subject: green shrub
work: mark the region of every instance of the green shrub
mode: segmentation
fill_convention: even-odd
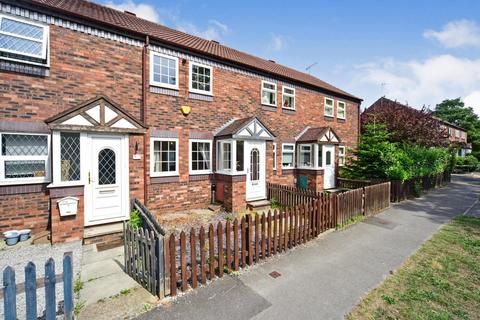
[[[274,196],[271,200],[271,208],[274,209],[279,209],[281,206],[277,199]]]
[[[143,226],[143,221],[140,212],[136,209],[132,210],[132,211],[130,215],[130,219],[129,224],[134,227],[137,228],[139,228]]]

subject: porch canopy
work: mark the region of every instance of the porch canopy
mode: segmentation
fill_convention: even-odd
[[[319,127],[313,128],[308,127],[304,131],[296,141],[298,143],[313,143],[333,145],[337,145],[341,143],[341,140],[335,132],[331,127]]]
[[[126,133],[145,133],[147,126],[130,114],[125,110],[105,96],[99,96],[66,110],[44,121],[52,130],[70,131],[95,132]]]
[[[255,140],[275,140],[275,135],[263,124],[261,120],[256,117],[247,117],[249,118],[236,119],[232,120],[223,127],[215,134],[215,138],[220,139],[232,139]]]

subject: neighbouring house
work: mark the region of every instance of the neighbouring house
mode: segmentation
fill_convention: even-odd
[[[464,157],[472,152],[472,144],[467,142],[467,133],[466,129],[464,129],[456,125],[441,119],[437,117],[435,117],[443,126],[448,132],[448,139],[452,144],[457,146],[458,150],[458,156]]]
[[[0,230],[31,228],[34,232],[50,229],[52,243],[81,239],[96,227],[129,219],[131,199],[138,198],[155,214],[206,207],[213,201],[221,201],[229,211],[245,210],[248,202],[266,198],[266,182],[294,185],[300,177],[307,179],[309,188],[319,191],[335,187],[335,176],[339,165],[345,162],[345,148],[355,148],[358,140],[360,99],[315,77],[249,54],[139,18],[129,12],[122,12],[83,0],[0,1],[0,137],[2,147],[0,157]]]
[[[387,98],[381,97],[376,101],[362,113],[362,121],[367,122],[377,121],[386,123],[390,131],[394,134],[396,139],[400,141],[409,141],[410,137],[416,141],[426,145],[444,145],[442,146],[453,145],[458,149],[458,155],[461,156],[471,153],[472,147],[471,143],[467,143],[467,131],[459,126],[452,124],[432,115],[430,110],[426,109],[423,110],[409,106]],[[408,128],[411,130],[404,130]]]

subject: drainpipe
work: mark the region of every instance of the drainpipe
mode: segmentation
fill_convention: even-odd
[[[143,123],[148,126],[147,117],[148,112],[147,103],[148,72],[147,65],[148,58],[149,36],[145,36],[145,44],[143,48],[142,57],[142,101]],[[148,185],[147,180],[148,176],[147,169],[147,141],[149,134],[148,130],[144,136],[143,143],[143,151],[144,155],[143,157],[144,179],[144,203],[147,207],[148,193]]]

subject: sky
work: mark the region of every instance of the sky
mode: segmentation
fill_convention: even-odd
[[[362,1],[301,1],[227,1],[155,0],[94,0],[116,9],[134,12],[139,16],[188,33],[215,40],[225,45],[311,74],[354,95],[364,99],[362,106],[367,107],[382,96],[419,108],[426,106],[432,108],[445,99],[460,98],[480,115],[480,1],[476,0]]]

